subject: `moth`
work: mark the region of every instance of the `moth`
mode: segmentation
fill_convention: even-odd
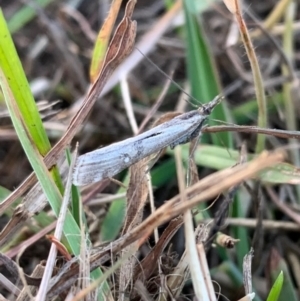
[[[180,144],[184,144],[197,137],[200,133],[207,119],[213,110],[221,101],[223,97],[217,96],[215,99],[195,110],[179,115],[172,119],[138,135],[82,155],[78,157],[74,167],[73,178],[73,184],[77,186],[82,186],[94,183],[106,178],[112,177],[135,163],[150,155],[160,151],[169,146],[172,148]]]

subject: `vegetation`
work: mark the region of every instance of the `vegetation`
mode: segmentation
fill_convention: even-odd
[[[2,1],[0,15],[0,140],[0,196],[1,230],[0,234],[1,290],[2,300],[128,300],[290,300],[298,300],[300,283],[298,234],[300,229],[299,206],[300,195],[299,118],[299,7],[297,1],[287,0],[245,3],[243,8],[237,0],[215,1],[122,1],[74,1],[37,0],[26,3],[19,1]],[[72,176],[77,157],[85,153],[138,134],[185,111],[194,110],[218,95],[225,97],[210,115],[207,127],[202,128],[201,140],[197,137],[186,144],[167,149],[141,160],[116,176],[84,187],[77,187],[72,184]]]

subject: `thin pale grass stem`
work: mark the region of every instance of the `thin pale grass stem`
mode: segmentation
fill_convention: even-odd
[[[255,293],[250,293],[240,299],[237,301],[252,301],[254,299],[255,295]]]
[[[46,227],[42,229],[31,237],[19,244],[15,247],[7,251],[5,254],[7,257],[12,258],[16,256],[20,251],[21,249],[26,248],[32,245],[38,241],[40,239],[50,232],[55,228],[57,221],[55,221]]]
[[[202,272],[204,276],[204,281],[205,279],[206,286],[209,296],[209,300],[212,301],[217,301],[216,295],[214,290],[213,283],[211,279],[210,273],[208,265],[207,260],[205,249],[203,243],[199,243],[201,244],[197,244],[197,248],[199,259],[200,264]]]
[[[300,232],[300,225],[296,223],[287,221],[279,221],[267,220],[263,220],[262,223],[264,230],[268,230],[272,231],[274,230],[291,231],[295,231]],[[256,228],[257,226],[257,219],[245,218],[227,218],[225,222],[226,225],[223,227],[234,226],[252,228]],[[208,223],[213,221],[213,219],[205,219],[204,221]]]
[[[153,300],[150,295],[142,281],[138,279],[135,283],[134,285],[138,295],[141,297],[141,300],[146,301],[153,301]]]
[[[297,119],[293,96],[293,91],[295,94],[295,90],[299,90],[299,80],[294,76],[293,82],[287,82],[283,84],[283,96],[285,107],[285,118],[286,122],[287,130],[297,131]],[[289,5],[287,6],[285,16],[285,30],[283,36],[283,50],[292,68],[292,62],[294,55],[293,45],[294,41],[293,38],[292,25],[295,19],[296,15],[296,5],[295,1],[291,1]],[[292,161],[296,166],[300,166],[300,155],[297,149],[292,148],[290,151]],[[282,64],[282,72],[283,76],[287,76],[290,72],[286,66]],[[298,141],[294,139],[289,139],[289,144],[292,146],[297,145]],[[297,184],[296,189],[298,196],[299,202],[300,190],[300,186]],[[292,69],[294,74],[294,70]]]
[[[280,210],[289,217],[296,223],[299,225],[300,225],[300,217],[298,213],[294,210],[287,206],[285,202],[282,202],[273,189],[269,187],[266,187],[266,190],[268,194],[271,199]]]
[[[93,282],[86,288],[81,291],[74,297],[72,301],[79,301],[83,299],[89,292],[93,291],[98,288],[100,284],[104,283],[108,278],[109,277],[119,269],[123,263],[127,261],[135,252],[135,248],[133,246],[133,251],[131,250],[130,249],[127,253],[123,254],[122,258],[119,260],[99,278]]]
[[[21,292],[19,288],[8,279],[1,273],[0,274],[0,281],[1,287],[6,289],[7,290],[12,294],[16,296],[18,296],[20,293]]]
[[[271,12],[267,17],[263,23],[263,26],[268,30],[274,27],[274,26],[282,17],[284,12],[291,1],[289,0],[282,0],[278,2],[277,2],[275,6]]]
[[[253,14],[249,8],[246,12],[246,13],[255,23],[258,27],[264,34],[270,42],[270,46],[273,46],[275,50],[279,55],[281,61],[286,68],[287,72],[286,74],[288,79],[292,79],[296,77],[296,75],[293,69],[292,65],[285,52],[275,38],[265,29],[263,25],[258,19],[255,15],[254,12]]]
[[[110,203],[117,200],[121,200],[120,201],[124,199],[125,196],[126,198],[126,192],[122,193],[120,193],[113,195],[107,195],[102,197],[98,197],[89,201],[87,204],[89,206],[98,206],[103,204]]]
[[[121,82],[121,88],[125,107],[130,124],[134,134],[138,134],[139,130],[137,124],[133,111],[132,103],[130,95],[127,81],[125,77],[122,77]],[[149,173],[147,173],[147,183],[149,191],[149,195],[151,210],[152,214],[155,210],[154,199],[153,195],[153,191],[151,182],[151,178]],[[154,231],[155,239],[156,243],[157,242],[159,238],[158,231],[157,227]]]
[[[69,204],[72,186],[72,176],[73,170],[77,156],[78,144],[77,144],[72,160],[71,164],[69,169],[68,178],[63,199],[55,231],[54,236],[57,240],[60,240],[63,232],[63,228],[68,210],[68,206]],[[56,257],[57,253],[57,249],[56,244],[52,243],[44,273],[42,279],[39,290],[35,299],[35,300],[40,301],[46,300],[47,291],[48,285],[52,275],[55,264]]]
[[[209,296],[200,264],[195,239],[193,222],[193,218],[190,209],[184,211],[184,226],[185,232],[186,248],[189,260],[190,269],[195,295],[198,300],[209,300]],[[181,148],[177,147],[175,150],[175,158],[179,191],[181,203],[187,202],[187,196],[183,178],[184,178],[184,169],[182,163]]]
[[[249,33],[244,20],[242,16],[242,13],[240,9],[239,0],[235,0],[235,4],[236,10],[235,14],[239,27],[242,38],[246,51],[251,67],[252,72],[253,76],[255,91],[256,96],[258,105],[258,127],[266,127],[267,125],[266,99],[265,94],[263,80],[259,65]],[[265,148],[265,136],[259,134],[257,137],[256,150],[255,148],[256,153],[262,152]]]
[[[84,288],[88,286],[90,282],[90,251],[91,243],[88,239],[87,241],[86,230],[86,225],[83,220],[83,215],[84,217],[82,202],[79,202],[79,211],[80,221],[79,219],[80,225],[81,239],[80,258],[83,259],[79,261],[80,267],[79,271],[79,275],[81,275],[80,279],[81,283],[81,287]],[[87,299],[88,300],[93,300],[91,295],[93,294],[89,293]],[[94,295],[98,295],[97,291]],[[98,288],[99,291],[102,288]]]
[[[213,133],[221,132],[226,131],[240,132],[251,133],[257,133],[274,136],[274,137],[285,138],[291,138],[300,139],[300,132],[298,131],[290,131],[274,129],[262,128],[250,126],[229,125],[223,125],[221,126],[216,126],[204,127],[202,131],[202,132]]]
[[[27,247],[28,246],[24,246],[20,251],[17,256],[16,261],[16,262],[18,265],[19,276],[21,280],[23,285],[23,289],[26,293],[28,297],[32,300],[34,300],[34,298],[28,285],[27,284],[25,276],[23,269],[19,263],[20,259]]]
[[[269,30],[269,33],[274,37],[283,35],[283,34],[285,30],[285,25],[283,24],[279,24],[274,26],[273,27],[273,28]],[[292,25],[292,29],[294,34],[297,34],[300,30],[300,22],[294,22]],[[257,32],[259,31],[255,32],[251,32],[250,37],[251,35],[252,40],[261,38],[262,34],[262,32],[261,31]]]
[[[124,104],[126,112],[132,131],[133,131],[134,135],[138,134],[138,126],[135,118],[130,95],[127,79],[125,73],[121,78],[121,90]]]
[[[156,209],[155,206],[154,201],[153,188],[151,179],[151,175],[150,172],[147,172],[146,176],[147,178],[147,183],[149,194],[149,200],[151,211],[151,213],[154,213]],[[154,232],[155,243],[157,243],[159,239],[159,235],[158,228],[156,228],[155,227]]]
[[[298,288],[300,285],[300,275],[299,273],[300,269],[300,265],[298,255],[294,254],[296,253],[288,252],[287,256],[288,258],[289,263],[290,261],[290,265],[296,284]]]

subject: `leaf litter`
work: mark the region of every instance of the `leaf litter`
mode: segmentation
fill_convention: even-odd
[[[116,240],[98,247],[89,245],[85,233],[87,224],[81,224],[82,251],[80,255],[56,267],[51,279],[47,284],[47,299],[62,297],[66,294],[79,298],[96,299],[95,294],[91,293],[94,287],[89,288],[92,282],[89,278],[89,272],[106,263],[107,273],[101,279],[100,288],[105,278],[111,282],[111,291],[105,298],[113,300],[127,298],[131,300],[163,298],[179,299],[190,275],[190,256],[186,256],[186,251],[181,255],[172,255],[166,250],[175,234],[185,222],[183,216],[187,212],[199,204],[210,200],[219,196],[219,211],[215,213],[212,224],[201,223],[191,234],[201,233],[196,242],[198,260],[193,260],[192,264],[200,264],[203,274],[209,276],[207,251],[213,241],[225,248],[235,248],[236,239],[223,233],[236,190],[240,190],[244,183],[248,183],[255,178],[260,178],[261,172],[266,169],[264,179],[271,179],[270,183],[287,184],[299,184],[299,171],[293,164],[283,163],[286,155],[282,151],[264,152],[241,164],[234,163],[231,167],[212,174],[199,181],[197,166],[193,156],[196,149],[195,144],[191,143],[188,162],[189,184],[179,195],[171,198],[155,211],[145,218],[145,213],[149,196],[148,180],[146,174],[163,153],[140,161],[129,168],[130,179],[126,189],[126,211],[122,231]],[[114,70],[121,67],[123,62],[133,49],[136,24],[131,18],[134,8],[134,1],[129,1],[125,14],[110,43],[100,72],[82,104],[81,108],[71,121],[67,131],[44,159],[45,164],[49,168],[56,163],[94,107],[97,99]],[[20,204],[14,210],[12,217],[0,233],[0,246],[5,246],[34,216],[46,208],[47,200],[33,174],[1,204],[1,213],[10,208],[13,202],[25,195]],[[283,138],[299,138],[298,132],[236,125],[226,125],[203,128],[203,132],[217,133],[223,131],[243,132],[248,134],[257,133]],[[21,284],[18,300],[27,300],[30,291],[34,295],[40,282],[44,267],[38,264],[30,275],[24,274],[27,285]],[[245,298],[253,298],[251,267],[252,252],[245,258],[244,275]],[[17,264],[1,253],[1,261],[17,282],[20,275]],[[154,244],[150,242],[154,230],[169,222]],[[215,300],[214,288],[209,280],[205,285],[211,300]],[[68,168],[66,162],[58,164],[66,182]],[[168,267],[164,256],[171,257],[174,263]],[[293,215],[284,207],[280,210],[293,219]],[[97,191],[98,183],[88,189]],[[76,284],[79,278],[88,280]],[[193,209],[192,213],[196,215],[199,210]],[[113,270],[114,265],[120,270]],[[265,220],[261,219],[261,227]],[[164,283],[163,277],[167,277]],[[140,288],[137,293],[136,288]]]

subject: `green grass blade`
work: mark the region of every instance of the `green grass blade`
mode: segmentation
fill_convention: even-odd
[[[72,195],[71,206],[72,215],[74,218],[77,224],[80,226],[80,222],[81,216],[80,211],[81,213],[81,207],[80,194],[79,190],[76,186],[72,185],[71,194]],[[68,162],[69,166],[71,164],[71,160],[72,156],[70,151],[68,148],[66,151],[66,155]],[[81,217],[84,218],[84,217],[85,216]]]
[[[13,34],[23,27],[29,22],[36,16],[36,10],[32,7],[26,4],[12,16],[8,22],[8,27],[10,31],[11,34]],[[39,7],[44,8],[51,3],[55,1],[56,0],[34,0],[35,4]]]
[[[126,211],[126,196],[125,198],[115,201],[111,204],[109,209],[104,219],[102,224],[100,236],[101,236],[101,241],[111,241],[115,239],[118,235],[123,225],[124,220]],[[122,187],[117,191],[117,194],[126,192],[127,188]],[[125,186],[125,187],[128,185],[129,181],[129,176],[128,174],[123,182]]]
[[[285,260],[284,260],[276,249],[272,249],[271,252],[269,261],[270,279],[275,284],[278,279],[278,285],[279,287],[281,280],[282,282],[280,292],[278,292],[278,288],[274,290],[274,295],[276,290],[278,293],[277,298],[278,301],[294,301],[298,300],[290,271]],[[283,281],[279,277],[280,273],[284,274],[282,275]],[[274,285],[273,286],[270,292],[270,294],[273,289]]]
[[[35,145],[42,156],[47,154],[51,147],[50,143],[45,130],[32,94],[25,74],[20,61],[10,34],[8,28],[1,10],[0,11],[0,65],[8,81],[9,86],[15,99],[30,136]],[[55,166],[51,171],[52,176],[57,186],[62,193],[63,187],[58,170]]]
[[[233,237],[240,240],[240,242],[236,244],[235,248],[236,250],[237,263],[238,267],[242,270],[243,266],[243,261],[245,256],[249,251],[250,247],[249,246],[249,237],[247,228],[243,227],[233,227]],[[246,204],[245,205],[245,200],[247,200],[247,196],[243,196],[242,192],[239,190],[236,195],[232,208],[232,217],[246,218],[248,210],[247,211],[248,208]]]
[[[19,139],[25,152],[46,196],[51,205],[54,212],[58,215],[62,198],[62,197],[57,187],[54,183],[49,174],[48,170],[43,161],[37,149],[30,139],[27,133],[27,129],[22,122],[22,119],[12,93],[1,69],[0,79],[0,83],[3,94],[15,129]],[[80,236],[77,235],[80,233],[78,226],[69,212],[67,219],[69,221],[65,223],[64,232],[70,244],[71,249],[75,254],[79,254],[80,248]]]
[[[197,165],[206,167],[211,168],[217,170],[221,170],[225,168],[229,168],[235,165],[239,160],[239,152],[236,150],[217,146],[209,145],[201,145],[195,153],[195,161]],[[257,177],[262,181],[266,183],[279,183],[296,184],[300,183],[300,171],[294,166],[288,163],[280,163],[272,167],[266,169],[260,173]],[[189,155],[189,147],[185,144],[182,148],[182,156],[185,161]],[[167,153],[172,154],[175,152],[168,148]],[[255,156],[253,155],[249,155],[249,161]]]
[[[281,292],[282,287],[284,279],[283,272],[281,271],[275,281],[272,287],[268,296],[267,301],[277,301]]]
[[[211,50],[210,50],[203,31],[201,27],[201,23],[198,18],[197,11],[194,0],[184,0],[184,10],[186,22],[185,21],[186,41],[186,56],[188,76],[191,86],[191,94],[200,101],[206,103],[213,99],[217,95],[220,93],[219,82]],[[211,118],[227,121],[231,121],[225,102],[221,105],[217,106],[211,114]],[[228,147],[232,147],[232,139],[230,133],[222,133],[219,137],[212,135],[213,142],[217,145],[224,144]]]
[[[8,81],[9,86],[16,101],[27,128],[37,148],[42,155],[46,155],[51,146],[41,120],[38,109],[33,97],[26,77],[7,26],[1,10],[0,11],[0,66],[4,73]]]
[[[52,209],[58,217],[62,198],[61,194],[51,177],[37,149],[27,135],[27,130],[23,123],[15,101],[11,92],[9,86],[1,69],[0,70],[0,85],[15,129],[24,150],[31,165],[52,208]],[[73,254],[79,255],[80,253],[81,236],[79,227],[75,220],[68,210],[63,229],[64,234],[68,242]],[[105,282],[99,294],[99,300],[106,300],[105,297],[110,292],[109,285]],[[91,278],[96,279],[103,275],[99,268],[91,273]]]

